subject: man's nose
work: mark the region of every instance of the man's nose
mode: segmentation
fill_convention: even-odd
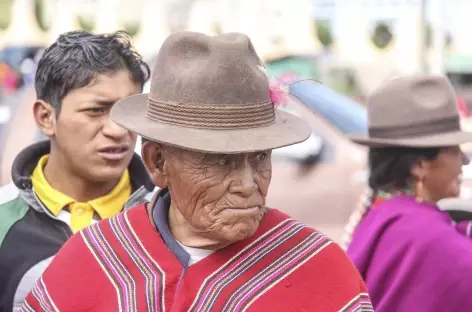
[[[238,193],[244,197],[248,197],[252,195],[256,191],[258,187],[256,181],[256,173],[254,169],[248,161],[245,161],[237,167],[233,173],[234,181],[231,185],[230,190],[233,193]]]
[[[124,136],[129,132],[125,129],[115,123],[109,118],[103,128],[103,132],[106,136],[114,138],[120,138]]]

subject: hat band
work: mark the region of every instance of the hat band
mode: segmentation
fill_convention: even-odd
[[[371,138],[390,139],[402,139],[412,137],[418,137],[438,134],[439,133],[443,133],[459,131],[461,130],[459,119],[456,115],[455,117],[444,118],[439,120],[433,121],[429,121],[424,123],[418,124],[412,124],[400,126],[384,127],[369,127],[369,135]]]
[[[211,105],[184,104],[162,101],[149,98],[148,105],[147,117],[155,121],[186,127],[217,130],[226,129],[242,129],[255,128],[270,125],[275,122],[275,108],[271,102],[255,104],[236,104],[230,105],[226,104],[222,105],[215,104]]]

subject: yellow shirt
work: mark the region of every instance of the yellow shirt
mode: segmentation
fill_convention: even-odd
[[[44,175],[43,170],[47,162],[49,155],[44,155],[38,163],[31,176],[31,178],[34,190],[41,202],[56,216],[64,209],[68,207],[71,214],[71,227],[74,233],[78,232],[92,223],[94,211],[103,219],[116,215],[120,212],[131,194],[131,184],[128,170],[125,171],[118,183],[110,193],[102,197],[86,202],[78,202],[69,196],[58,191],[51,187]]]

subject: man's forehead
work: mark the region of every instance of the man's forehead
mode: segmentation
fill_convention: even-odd
[[[133,95],[141,92],[140,86],[132,80],[122,76],[120,77],[102,74],[95,77],[91,83],[83,88],[80,88],[81,93],[86,94],[90,97],[100,101],[111,101],[115,102],[125,97]]]

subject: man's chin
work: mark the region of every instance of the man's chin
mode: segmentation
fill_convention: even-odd
[[[92,180],[98,183],[103,183],[118,180],[121,178],[126,169],[121,166],[119,167],[101,166],[93,169],[90,171],[89,169],[89,175],[91,179]]]

